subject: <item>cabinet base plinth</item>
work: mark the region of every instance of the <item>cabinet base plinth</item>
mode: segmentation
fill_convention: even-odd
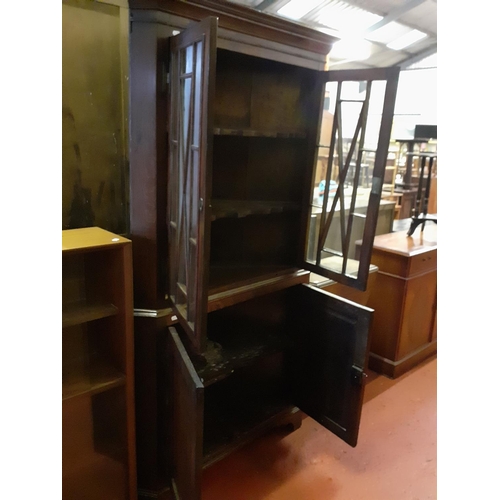
[[[158,491],[139,489],[138,492],[138,500],[175,500],[175,496],[171,488],[168,487]]]
[[[437,340],[436,340],[414,351],[401,360],[395,361],[385,358],[374,353],[370,353],[369,362],[369,368],[376,372],[392,378],[396,378],[407,372],[429,357],[437,353]]]

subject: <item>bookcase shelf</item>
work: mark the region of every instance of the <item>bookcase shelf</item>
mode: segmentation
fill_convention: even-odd
[[[80,498],[132,500],[137,499],[136,471],[133,350],[132,253],[130,240],[96,227],[62,231],[62,479],[63,498]]]
[[[63,308],[62,315],[62,327],[65,328],[78,325],[92,321],[97,320],[116,315],[118,313],[118,309],[112,304],[95,304],[95,305],[83,303],[77,303]]]

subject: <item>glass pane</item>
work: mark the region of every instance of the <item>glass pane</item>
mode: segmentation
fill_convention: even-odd
[[[188,296],[191,289],[190,279],[192,275],[189,271],[193,264],[191,260],[192,256],[192,244],[190,218],[192,207],[187,195],[191,192],[192,173],[192,157],[191,153],[192,131],[192,100],[192,77],[180,77],[180,120],[179,129],[180,133],[179,140],[178,183],[179,183],[178,196],[178,246],[177,277],[175,301],[177,306],[183,306],[180,311],[187,319],[191,316],[188,306],[190,302]],[[186,59],[181,56],[181,61]],[[185,54],[186,50],[181,52]]]
[[[168,225],[169,263],[169,294],[172,301],[177,304],[177,275],[179,268],[177,264],[179,251],[179,214],[178,210],[179,206],[179,189],[170,189],[168,199]],[[168,181],[168,185],[173,186],[180,186],[179,179],[179,158],[180,154],[178,145],[179,135],[179,100],[174,97],[171,101],[169,123],[169,136],[170,141],[169,146]],[[177,96],[179,85],[179,53],[173,52],[170,59],[171,91],[171,96]]]
[[[202,42],[198,42],[196,45],[195,64],[195,73],[194,77],[196,82],[194,86],[194,111],[193,134],[193,145],[200,147],[200,138],[201,116],[202,104],[201,100],[202,84],[203,50]]]
[[[174,176],[178,185],[176,214],[178,219],[177,230],[177,251],[176,268],[172,270],[176,278],[174,285],[173,299],[180,312],[189,323],[191,328],[195,329],[198,252],[199,213],[200,197],[200,151],[202,111],[202,83],[203,45],[201,41],[180,51],[179,106],[178,129],[179,133],[177,174]]]
[[[181,58],[182,64],[181,68],[182,74],[189,73],[191,73],[193,69],[193,47],[194,46],[190,45],[185,48],[186,49],[181,50]]]
[[[113,232],[123,234],[128,230],[128,164],[126,87],[127,63],[127,41],[128,33],[124,33],[122,19],[126,9],[97,2],[83,2],[67,0],[62,5],[62,229],[95,226],[99,226]]]
[[[327,171],[328,160],[330,152],[334,119],[335,104],[337,96],[338,82],[327,82],[325,88],[325,92],[323,104],[322,120],[320,128],[320,137],[317,152],[316,165],[314,177],[314,187],[312,195],[312,204],[318,206],[322,206],[325,182]]]
[[[181,130],[180,144],[181,154],[181,163],[180,161],[181,168],[188,160],[188,154],[189,146],[192,140],[192,136],[188,136],[189,132],[191,107],[191,92],[192,80],[190,77],[181,80],[181,97],[182,95],[181,118],[182,121],[180,130]]]
[[[338,93],[338,85],[327,85],[325,91],[325,109],[328,98],[328,110],[324,109],[321,127],[320,142],[317,148],[317,157],[315,175],[315,184],[311,201],[308,239],[307,260],[324,268],[356,278],[359,265],[356,258],[356,241],[361,240],[364,230],[371,183],[370,174],[373,169],[374,153],[365,150],[366,126],[363,115],[364,101],[368,94],[369,84],[365,82],[342,82]],[[336,113],[338,125],[334,131],[332,144],[332,132]],[[335,94],[332,99],[331,88],[335,88]]]
[[[341,100],[364,100],[366,96],[367,81],[342,81],[341,96]]]

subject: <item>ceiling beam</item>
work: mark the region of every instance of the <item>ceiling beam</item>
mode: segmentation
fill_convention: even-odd
[[[397,65],[403,70],[427,57],[436,53],[437,51],[437,43],[434,43],[433,45],[410,57],[402,61]]]
[[[254,7],[256,10],[263,11],[268,8],[282,0],[264,0],[262,1]]]
[[[408,0],[401,5],[389,11],[382,19],[365,30],[365,34],[372,32],[398,19],[403,15],[413,9],[425,2],[427,0]]]

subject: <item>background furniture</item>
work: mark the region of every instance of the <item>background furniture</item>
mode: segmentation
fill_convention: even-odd
[[[393,223],[396,216],[397,202],[383,199],[380,203],[377,219],[375,235],[391,233],[393,229]],[[315,208],[312,215],[309,227],[309,236],[310,240],[308,250],[308,258],[313,260],[317,251],[317,233],[320,229],[320,221],[321,211],[319,208]],[[326,246],[329,248],[339,248],[341,245],[341,212],[338,208],[334,214],[331,226],[326,238]],[[363,237],[364,225],[364,220],[358,218],[353,221],[351,232],[351,241],[348,251],[348,256],[354,260],[356,251],[356,241]],[[360,199],[356,207],[356,213],[361,215],[366,214],[368,207],[368,196],[364,199]],[[344,226],[347,226],[347,217],[344,215]]]
[[[416,199],[412,211],[412,222],[407,234],[411,237],[415,231],[421,224],[423,229],[427,221],[437,224],[437,215],[429,215],[429,205],[431,189],[431,185],[433,177],[433,166],[436,161],[437,163],[437,153],[420,153],[416,156],[420,160],[419,171],[419,179]]]
[[[398,164],[401,160],[401,158],[405,158],[404,165],[402,188],[405,189],[410,189],[416,187],[416,182],[418,182],[418,163],[415,167],[414,162],[415,157],[422,149],[422,145],[427,143],[430,139],[415,137],[417,138],[405,139],[396,139],[400,146],[398,157],[399,157]],[[417,147],[417,150],[414,148]]]
[[[411,216],[413,207],[414,207],[417,195],[417,189],[408,189],[404,190],[394,190],[392,194],[383,194],[384,201],[393,201],[395,204],[394,212],[395,210],[395,219],[405,219]]]
[[[134,400],[132,268],[131,241],[96,227],[62,231],[62,488],[63,498],[87,500],[136,499],[136,470]]]
[[[371,264],[367,284],[366,290],[358,290],[348,286],[343,285],[332,280],[326,279],[318,274],[311,273],[309,282],[313,285],[323,290],[342,297],[361,305],[366,306],[368,305],[368,301],[371,294],[375,288],[378,274],[378,268]]]
[[[371,338],[369,367],[373,370],[391,377],[397,377],[437,351],[437,225],[427,224],[423,233],[417,232],[411,237],[406,237],[406,230],[375,237],[371,262],[378,267],[377,280],[367,302],[368,306],[374,309]]]

